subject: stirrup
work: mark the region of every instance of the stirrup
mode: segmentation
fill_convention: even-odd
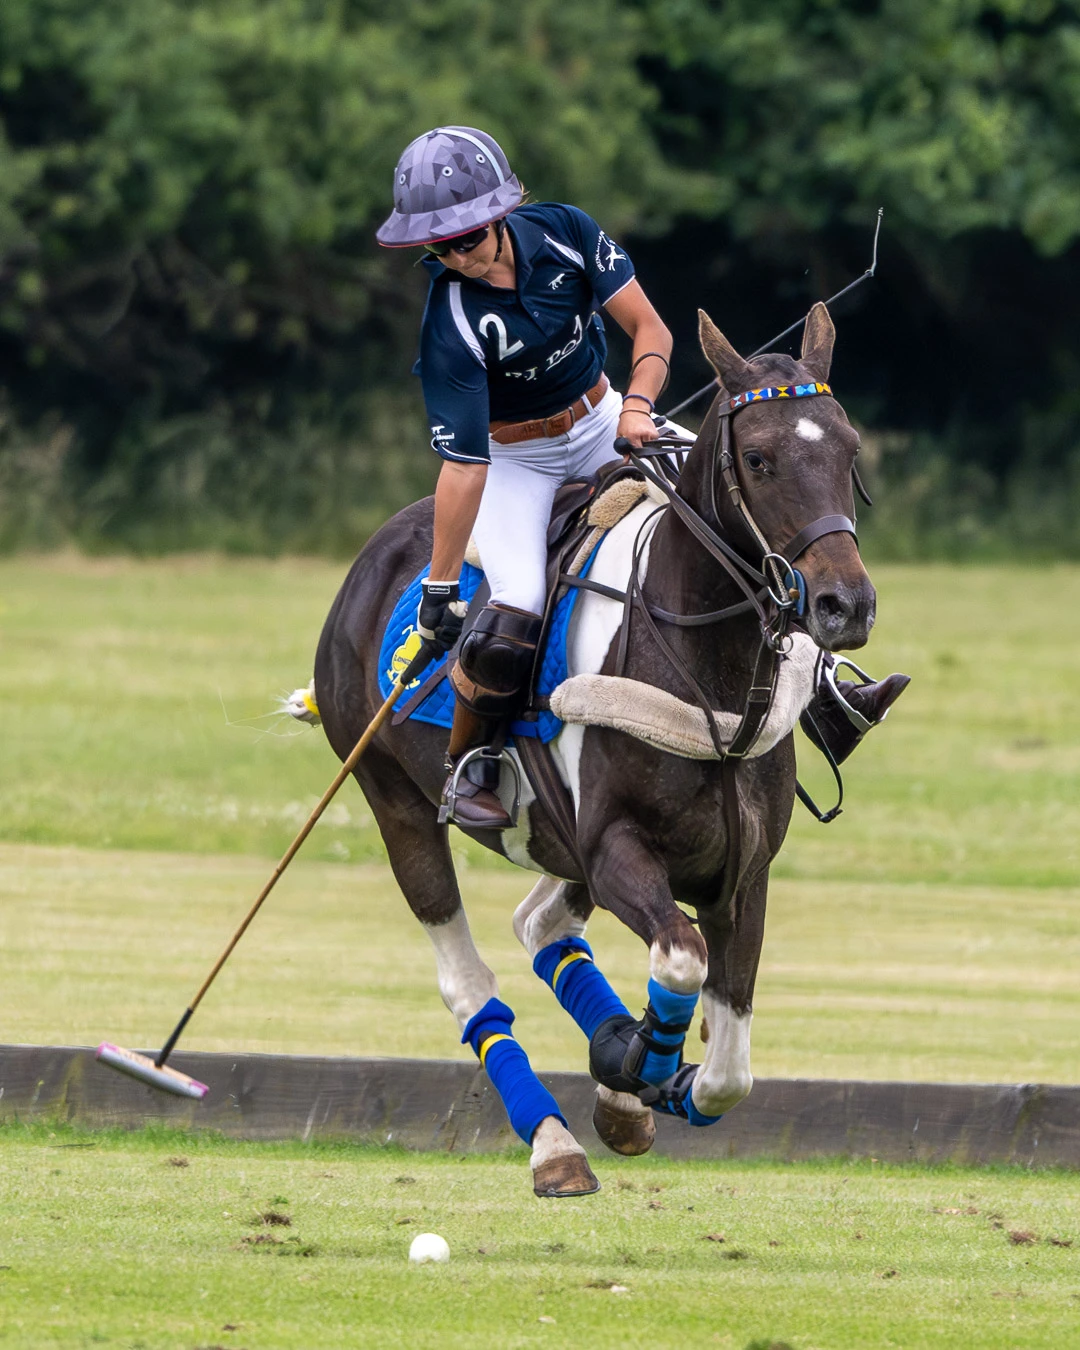
[[[451,779],[439,808],[438,824],[458,823],[455,816],[460,780],[467,767],[476,759],[483,759],[492,762],[509,764],[514,777],[514,794],[512,804],[508,811],[511,829],[517,826],[521,792],[521,775],[514,757],[505,748],[495,753],[490,746],[480,746],[470,750],[461,756],[454,767]]]
[[[831,662],[822,660],[820,667],[820,686],[825,685],[849,721],[862,736],[878,723],[871,721],[850,703],[838,686],[837,673],[840,667],[844,667],[851,671],[863,686],[876,683],[873,677],[847,658],[834,656]],[[888,708],[879,721],[883,721],[888,714]]]

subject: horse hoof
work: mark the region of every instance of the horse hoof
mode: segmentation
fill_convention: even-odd
[[[649,1152],[655,1140],[656,1128],[652,1111],[629,1094],[612,1092],[602,1086],[598,1086],[593,1115],[593,1125],[600,1140],[613,1151],[624,1156],[639,1156]]]
[[[570,1198],[592,1194],[600,1190],[600,1184],[583,1153],[573,1153],[550,1159],[533,1169],[534,1194],[542,1198]]]

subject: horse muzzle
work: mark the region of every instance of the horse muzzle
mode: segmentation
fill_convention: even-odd
[[[832,577],[816,579],[803,568],[807,583],[807,599],[804,620],[811,637],[822,647],[833,652],[860,648],[866,644],[876,616],[876,591],[860,564],[861,577],[848,578]]]

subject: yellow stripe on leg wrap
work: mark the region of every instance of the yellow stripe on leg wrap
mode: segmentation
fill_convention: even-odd
[[[496,1042],[509,1040],[510,1041],[514,1040],[513,1036],[503,1033],[497,1033],[489,1036],[482,1041],[479,1051],[479,1060],[482,1068],[486,1067],[485,1061],[489,1050]]]
[[[557,965],[553,974],[551,988],[556,993],[559,979],[564,970],[573,962],[580,960],[591,960],[587,953],[577,951],[569,954],[562,959]]]

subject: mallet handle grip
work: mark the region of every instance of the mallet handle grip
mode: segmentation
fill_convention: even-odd
[[[437,649],[425,642],[418,653],[396,680],[392,689],[303,826],[284,854],[235,933],[192,1000],[174,1031],[154,1061],[160,1069],[174,1047],[191,1016],[282,874],[302,845],[339,789],[349,776],[389,715],[398,696],[426,667],[435,656]]]

